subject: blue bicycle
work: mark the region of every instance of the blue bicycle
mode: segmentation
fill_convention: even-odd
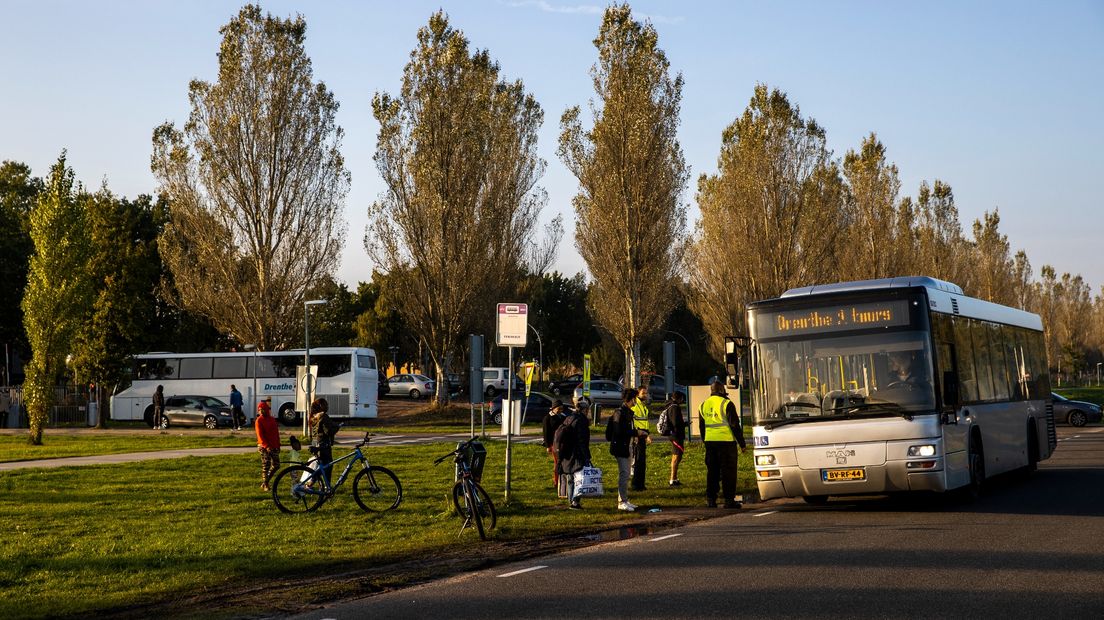
[[[369,443],[370,434],[366,433],[362,442],[356,445],[350,454],[318,467],[299,464],[285,468],[276,475],[272,484],[272,496],[277,507],[284,513],[302,513],[315,511],[336,494],[336,489],[343,484],[358,462],[363,465],[353,480],[353,496],[360,508],[368,512],[387,511],[395,508],[402,502],[402,488],[398,478],[392,471],[384,467],[371,465],[362,449]],[[326,473],[332,471],[335,464],[345,460],[349,461],[337,481],[331,484]]]

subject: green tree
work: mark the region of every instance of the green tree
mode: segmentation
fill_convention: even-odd
[[[469,51],[469,41],[449,24],[446,14],[438,12],[420,29],[397,95],[376,93],[372,110],[380,125],[375,160],[387,190],[369,209],[370,222],[365,237],[366,250],[389,277],[387,293],[410,327],[425,344],[437,370],[437,402],[446,399],[445,364],[461,337],[484,317],[490,317],[503,292],[512,291],[515,274],[526,259],[541,254],[532,248],[536,219],[547,198],[536,185],[545,168],[536,151],[537,132],[543,120],[542,110],[520,81],[506,82],[487,51]]]
[[[560,157],[579,181],[579,192],[573,200],[577,217],[576,245],[593,279],[589,299],[592,315],[614,338],[626,353],[628,385],[636,385],[639,378],[642,341],[658,330],[674,306],[674,290],[684,261],[686,208],[681,199],[689,173],[677,137],[682,84],[681,74],[670,76],[668,59],[658,44],[658,34],[651,24],[634,21],[629,4],[607,7],[595,44],[599,58],[590,73],[598,101],[591,101],[592,128],[584,131],[579,106],[567,109],[561,118]]]
[[[53,402],[53,388],[63,372],[73,339],[89,307],[91,290],[87,269],[89,246],[86,212],[80,186],[75,184],[73,170],[66,165],[66,155],[64,151],[52,168],[29,218],[29,231],[35,250],[30,262],[27,282],[22,304],[26,334],[32,351],[32,359],[27,369],[23,392],[30,422],[29,441],[35,445],[41,445],[44,426]]]
[[[849,227],[851,242],[841,253],[846,261],[842,278],[859,280],[883,278],[907,274],[902,271],[902,261],[895,233],[899,230],[897,220],[898,195],[900,188],[897,166],[886,162],[885,147],[872,132],[863,142],[859,151],[848,151],[844,157],[842,169],[847,188],[845,204],[849,211],[853,226]]]
[[[124,378],[128,357],[149,341],[154,291],[159,284],[161,267],[156,248],[153,200],[148,196],[141,196],[134,201],[116,197],[105,187],[85,201],[90,244],[88,274],[94,290],[92,303],[75,338],[71,364],[78,382],[95,384],[98,389],[109,388]],[[102,410],[98,425],[103,426],[107,412]]]
[[[812,119],[805,119],[784,93],[759,84],[742,116],[723,131],[717,174],[700,176],[698,202],[702,215],[691,258],[692,308],[701,318],[709,335],[712,355],[722,359],[723,337],[745,332],[745,306],[749,301],[774,297],[793,287],[834,279],[841,273],[836,255],[846,243],[849,214],[843,207],[844,186],[837,165],[826,145],[825,130]]]
[[[973,223],[973,238],[974,259],[971,263],[973,268],[974,295],[983,299],[1003,305],[1012,305],[1016,303],[1016,268],[1007,236],[1000,233],[999,228],[1000,218],[998,210],[983,213],[983,218]]]
[[[547,274],[529,275],[521,297],[529,303],[529,324],[540,333],[540,342],[530,334],[529,343],[522,354],[535,359],[540,354],[546,369],[553,366],[565,366],[582,367],[582,356],[600,344],[601,340],[587,307],[588,288],[582,272],[568,278],[556,271]]]
[[[339,103],[321,82],[314,82],[311,63],[304,49],[306,24],[302,16],[286,20],[262,14],[259,7],[248,5],[222,29],[218,81],[213,84],[194,79],[188,88],[192,114],[181,132],[168,122],[154,130],[152,168],[169,203],[171,215],[160,245],[161,256],[171,270],[182,307],[210,320],[216,328],[238,340],[266,349],[290,345],[302,330],[300,307],[309,288],[336,271],[344,235],[343,204],[350,182],[340,149],[343,132],[334,122]]]
[[[0,304],[0,343],[6,346],[8,356],[13,359],[19,353],[27,353],[27,344],[23,326],[23,316],[20,302],[26,285],[29,260],[34,248],[28,229],[28,217],[43,186],[42,180],[32,176],[30,168],[25,164],[5,160],[0,166],[0,290],[5,291],[5,303]],[[7,359],[0,359],[0,368],[7,364]],[[0,372],[0,381],[5,378],[4,372]]]

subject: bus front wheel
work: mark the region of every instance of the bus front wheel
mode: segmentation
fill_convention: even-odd
[[[286,426],[292,426],[297,424],[300,419],[298,414],[291,403],[286,403],[279,411],[279,418],[282,424]]]

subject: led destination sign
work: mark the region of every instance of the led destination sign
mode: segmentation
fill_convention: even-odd
[[[790,311],[774,312],[759,312],[756,317],[757,338],[769,338],[782,336],[882,328],[908,325],[910,321],[908,303],[905,299],[893,301],[840,305]]]

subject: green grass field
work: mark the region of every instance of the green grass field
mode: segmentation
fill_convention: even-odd
[[[112,435],[108,434],[67,435],[45,432],[43,445],[33,446],[28,444],[26,434],[0,435],[0,462],[125,453],[215,447],[256,446],[256,437],[252,431],[232,433],[228,431],[222,436],[215,437],[191,434],[187,431],[173,431],[155,432],[150,429],[149,434]]]
[[[0,551],[0,618],[41,617],[81,614],[163,601],[178,601],[198,592],[232,586],[249,586],[274,578],[334,573],[467,549],[478,555],[481,543],[474,531],[457,538],[461,522],[450,510],[451,462],[434,468],[431,459],[451,450],[455,444],[433,444],[414,447],[370,448],[371,461],[396,471],[403,484],[404,502],[395,512],[366,514],[355,505],[348,482],[333,500],[311,515],[285,515],[277,510],[269,495],[259,490],[259,456],[239,455],[152,461],[122,465],[17,470],[0,474],[0,523],[4,523],[6,543]],[[607,524],[640,518],[616,510],[616,465],[603,444],[594,446],[595,464],[605,470],[606,497],[584,501],[585,511],[566,511],[551,487],[551,461],[539,445],[514,446],[513,502],[501,508],[492,541],[516,541],[572,532],[593,531]],[[664,509],[703,505],[704,469],[701,444],[690,447],[680,476],[686,486],[673,490],[666,485],[670,445],[658,442],[650,448],[648,491],[631,495],[635,504]],[[484,485],[497,504],[502,501],[505,445],[489,440]],[[752,490],[750,451],[741,457],[741,490]],[[226,609],[227,615],[240,615],[250,610]],[[182,603],[178,613],[193,616]]]

